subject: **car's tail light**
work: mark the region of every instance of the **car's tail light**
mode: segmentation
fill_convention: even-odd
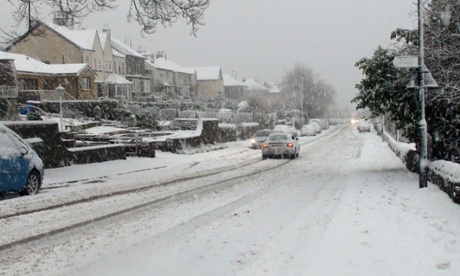
[[[268,144],[264,144],[263,143],[262,148],[268,148]]]
[[[294,147],[293,143],[289,143],[288,142],[287,147]]]

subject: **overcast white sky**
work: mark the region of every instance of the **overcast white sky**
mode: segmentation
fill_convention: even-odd
[[[389,38],[391,31],[397,28],[416,28],[416,6],[412,0],[249,0],[211,0],[211,4],[205,14],[204,25],[199,30],[196,37],[190,36],[190,26],[183,20],[166,29],[160,26],[155,34],[144,37],[140,36],[140,27],[135,23],[126,23],[129,1],[123,1],[117,10],[90,15],[81,24],[86,28],[95,28],[101,30],[106,23],[111,29],[112,36],[122,40],[128,39],[134,49],[142,48],[151,52],[165,50],[169,59],[184,67],[209,66],[221,66],[224,73],[230,74],[234,71],[238,79],[247,78],[256,78],[262,81],[278,81],[297,62],[310,68],[322,79],[333,85],[338,93],[338,101],[340,105],[347,105],[356,92],[354,88],[361,78],[361,73],[353,64],[363,57],[369,57],[379,45],[386,47],[391,43]],[[0,20],[3,28],[7,23],[4,16]]]

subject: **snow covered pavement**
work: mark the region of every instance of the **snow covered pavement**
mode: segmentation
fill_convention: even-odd
[[[460,268],[460,207],[452,202],[437,186],[431,185],[426,189],[418,189],[418,175],[409,172],[381,138],[372,133],[360,134],[353,128],[336,128],[320,137],[303,138],[299,160],[261,160],[260,150],[248,150],[249,141],[226,144],[224,149],[191,155],[176,155],[160,152],[151,162],[135,158],[122,161],[48,170],[45,185],[54,189],[45,189],[38,196],[0,201],[0,209],[11,211],[25,204],[45,205],[60,198],[95,194],[147,184],[156,181],[209,173],[222,167],[238,169],[186,181],[164,186],[163,191],[209,184],[208,188],[194,191],[188,194],[77,228],[0,251],[0,275],[61,275],[66,274],[89,275],[456,275]],[[41,212],[0,220],[0,225],[10,227],[11,232],[1,229],[3,237],[14,232],[18,235],[30,225],[41,224],[53,218],[40,216]],[[107,205],[98,200],[71,211],[76,215],[90,211],[100,203],[101,213],[113,207],[159,195],[140,192],[129,196],[133,201],[109,198],[115,202]],[[80,179],[90,179],[88,183]]]

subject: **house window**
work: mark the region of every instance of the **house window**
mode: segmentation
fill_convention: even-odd
[[[19,81],[19,85],[21,90],[38,90],[38,81],[35,79],[20,79]]]
[[[148,80],[146,80],[142,83],[144,84],[144,88],[143,92],[149,93],[150,91],[150,81]]]
[[[55,88],[56,82],[51,78],[45,78],[47,77],[43,78],[43,89],[46,90],[55,90],[56,86]]]
[[[140,83],[139,79],[133,79],[132,82],[132,91],[135,92],[140,92]]]
[[[83,77],[82,80],[82,89],[86,90],[90,90],[91,89],[90,78],[86,77]]]

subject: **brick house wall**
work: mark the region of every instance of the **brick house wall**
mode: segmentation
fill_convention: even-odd
[[[23,54],[46,63],[51,64],[78,63],[85,63],[82,52],[78,46],[68,41],[68,40],[43,26],[39,25],[37,28],[33,29],[31,33],[26,34],[22,39],[18,40],[8,47],[7,51],[12,53]]]

